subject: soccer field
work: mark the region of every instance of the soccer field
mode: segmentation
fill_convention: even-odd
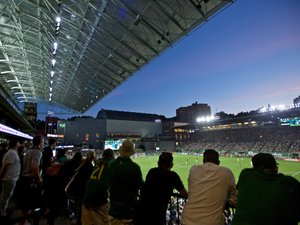
[[[184,155],[178,155],[174,154],[174,166],[172,170],[177,172],[182,180],[187,189],[187,182],[189,171],[192,165],[198,164],[202,164],[202,156]],[[233,171],[235,177],[236,183],[240,173],[242,169],[247,168],[251,168],[251,158],[246,158],[238,159],[234,157],[220,157],[221,165],[229,168]],[[277,160],[280,174],[281,173],[292,176],[300,181],[300,162],[294,162],[279,160]],[[148,173],[149,169],[157,166],[158,156],[146,156],[144,157],[138,157],[133,160],[140,165],[144,179]]]

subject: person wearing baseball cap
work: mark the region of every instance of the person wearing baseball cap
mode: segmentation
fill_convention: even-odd
[[[295,178],[278,173],[278,164],[272,154],[268,153],[259,153],[252,157],[252,162],[253,168],[244,169],[240,174],[237,186],[238,188],[238,195],[236,212],[231,225],[297,225],[300,220],[300,183]]]

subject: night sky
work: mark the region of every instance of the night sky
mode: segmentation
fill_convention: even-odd
[[[177,108],[190,105],[195,102],[211,105],[212,113],[222,111],[235,114],[242,111],[254,110],[267,105],[291,104],[294,98],[300,95],[300,0],[238,0],[230,6],[193,32],[152,62],[146,66],[86,112],[86,115],[95,116],[101,108],[115,110],[161,114],[170,117],[175,116]],[[51,107],[47,107],[48,110],[57,111]]]

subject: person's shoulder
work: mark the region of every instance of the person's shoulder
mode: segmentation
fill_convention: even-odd
[[[233,176],[233,173],[231,169],[227,167],[219,166],[218,170],[223,173],[225,174],[229,174],[227,175]]]
[[[43,148],[43,151],[51,150],[51,147],[49,146],[47,146]]]
[[[285,175],[280,173],[279,175],[278,173],[278,178],[283,182],[288,184],[286,185],[290,185],[288,186],[292,185],[300,187],[300,182],[298,180],[291,176]]]
[[[138,164],[132,160],[131,161],[132,165],[136,168],[139,168],[140,170],[140,168],[139,164]]]

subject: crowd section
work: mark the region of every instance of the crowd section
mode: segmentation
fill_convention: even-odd
[[[300,142],[299,138],[300,134],[300,127],[254,127],[252,128],[248,128],[230,129],[206,131],[192,133],[188,140],[181,144],[180,149],[184,151],[197,151],[206,149],[211,148],[223,153],[238,152],[246,152],[250,151],[255,152],[286,153],[300,152]]]
[[[117,154],[111,148],[100,151],[89,150],[85,151],[68,151],[64,149],[55,149],[56,141],[51,138],[45,148],[43,137],[37,135],[33,140],[31,148],[25,149],[17,139],[10,140],[8,147],[2,155],[0,174],[1,187],[0,202],[0,224],[9,225],[17,224],[22,225],[61,225],[58,222],[61,217],[71,219],[61,224],[92,225],[196,225],[200,224],[217,225],[297,225],[300,220],[300,183],[292,177],[278,173],[277,163],[273,155],[269,153],[258,153],[251,158],[253,167],[242,170],[237,185],[231,170],[220,165],[219,152],[213,149],[218,147],[218,143],[211,142],[204,147],[208,148],[203,152],[203,163],[194,165],[190,168],[188,180],[188,188],[185,187],[180,177],[176,172],[171,170],[173,166],[173,156],[171,152],[161,152],[157,162],[157,167],[150,168],[144,180],[139,165],[133,161],[136,154],[133,142],[129,139],[124,140]],[[232,141],[236,139],[227,132],[206,132],[214,141],[219,135]],[[253,132],[257,135],[271,134],[275,130],[267,129],[263,133]],[[234,133],[247,143],[243,136],[247,133]],[[234,143],[224,144],[223,148],[227,146],[234,148]],[[235,208],[235,216],[231,212],[231,208]],[[288,136],[286,130],[283,135]],[[277,135],[283,134],[280,130]]]

